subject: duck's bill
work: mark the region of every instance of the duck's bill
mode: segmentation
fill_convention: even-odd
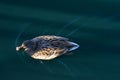
[[[69,42],[69,43],[71,46],[69,50],[70,51],[72,51],[80,47],[80,45],[78,45],[78,44],[73,42]]]
[[[22,47],[16,47],[16,51],[19,51],[21,48]]]
[[[27,50],[26,49],[22,44],[22,46],[16,47],[16,51],[19,51],[23,49],[23,50]]]

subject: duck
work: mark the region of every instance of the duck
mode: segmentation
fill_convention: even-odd
[[[51,35],[42,35],[44,36],[39,36],[31,39],[29,40],[25,40],[21,45],[21,46],[16,47],[16,51],[20,51],[22,49],[27,53],[33,58],[35,59],[46,60],[51,60],[56,58],[64,54],[69,55],[70,52],[80,47],[77,43],[71,41],[67,38],[59,36]]]

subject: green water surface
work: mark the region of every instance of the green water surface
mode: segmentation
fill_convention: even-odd
[[[110,1],[108,0],[0,0],[0,56],[0,80],[120,80],[120,0],[115,0]],[[44,61],[41,64],[40,60],[35,60],[30,57],[26,54],[22,52],[17,53],[15,49],[15,41],[19,45],[25,40],[33,38],[42,35],[58,35],[69,38],[70,40],[79,44],[80,48],[74,51],[73,50],[74,55],[64,55],[60,57],[50,61]],[[18,39],[19,33],[24,30],[20,37]],[[17,37],[17,42],[16,40]]]

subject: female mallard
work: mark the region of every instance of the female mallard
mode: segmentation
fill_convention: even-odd
[[[67,54],[69,52],[78,48],[79,46],[79,45],[73,42],[71,42],[66,38],[58,36],[53,36],[48,35],[44,36],[41,36],[34,38],[33,39],[24,41],[21,46],[17,47],[16,48],[17,51],[21,50],[19,49],[24,49],[26,53],[28,53],[32,58],[37,59],[46,60],[50,60],[55,58],[63,54]]]

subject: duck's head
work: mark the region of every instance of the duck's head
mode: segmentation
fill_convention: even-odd
[[[30,50],[34,50],[36,46],[35,42],[31,40],[27,40],[23,42],[21,46],[17,47],[16,48],[17,51],[21,51],[19,50],[24,49],[26,51]]]

